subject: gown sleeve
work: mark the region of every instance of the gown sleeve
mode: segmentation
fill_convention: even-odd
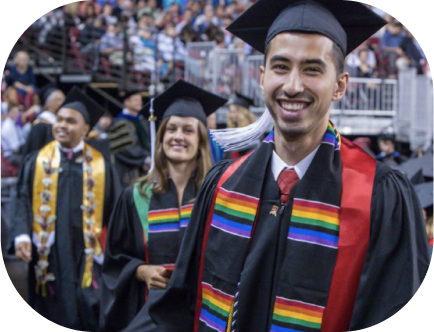
[[[26,157],[20,169],[16,186],[16,191],[12,200],[11,212],[12,223],[12,227],[8,242],[8,250],[10,254],[14,254],[14,238],[22,234],[26,234],[31,237],[33,216],[32,207],[33,177],[34,176],[35,164],[37,156],[37,152],[34,152]]]
[[[135,274],[137,267],[146,263],[145,258],[145,249],[143,237],[143,232],[139,217],[136,210],[133,197],[133,188],[129,187],[122,192],[116,204],[109,222],[104,262],[103,265],[102,280],[100,325],[102,331],[118,331],[125,327],[134,317],[145,302],[145,283],[136,279]]]
[[[140,331],[144,332],[153,331],[178,332],[191,331],[193,327],[195,310],[199,267],[202,241],[209,209],[211,205],[213,194],[219,179],[223,173],[232,161],[225,160],[215,165],[209,172],[199,192],[195,202],[190,221],[185,234],[175,266],[176,266],[166,290],[151,290],[146,304],[125,331]]]
[[[44,123],[37,123],[32,127],[26,140],[23,150],[23,157],[27,156],[30,153],[38,150],[54,139],[51,133],[51,125]]]
[[[370,240],[363,268],[350,327],[350,330],[357,330],[367,328],[383,321],[395,314],[410,300],[417,290],[425,277],[429,263],[427,236],[421,207],[416,194],[409,180],[402,174],[379,163],[377,167],[371,206],[371,229]]]

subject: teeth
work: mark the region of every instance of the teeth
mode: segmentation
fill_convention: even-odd
[[[299,110],[305,108],[305,104],[303,103],[283,103],[282,101],[281,106],[286,110]]]

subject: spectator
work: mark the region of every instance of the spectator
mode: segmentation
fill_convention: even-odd
[[[374,68],[371,67],[368,62],[368,49],[361,49],[358,54],[359,59],[360,63],[358,67],[357,68],[356,77],[370,78],[373,77],[374,73]]]
[[[119,23],[114,25],[109,25],[105,34],[101,39],[100,52],[108,57],[111,63],[121,66],[123,62],[124,33],[122,31],[122,27]]]
[[[388,74],[392,76],[396,74],[396,62],[397,58],[403,55],[403,51],[400,47],[404,37],[403,27],[401,23],[393,19],[392,22],[388,24],[385,32],[380,41],[383,57],[388,59],[389,65]]]
[[[69,4],[65,5],[64,10],[63,20],[63,24],[59,24],[60,26],[63,25],[67,33],[70,29],[79,25],[80,24],[79,11],[80,2],[74,2]]]
[[[159,55],[165,63],[170,63],[174,60],[184,60],[185,54],[185,48],[179,37],[176,36],[176,32],[175,27],[173,23],[169,22],[166,26],[165,29],[158,34],[158,40],[157,44]]]
[[[346,57],[345,62],[345,68],[350,74],[350,76],[356,76],[357,74],[357,68],[360,64],[360,60],[359,55],[360,50],[366,50],[367,54],[367,65],[375,71],[375,70],[377,66],[377,60],[374,51],[372,51],[370,43],[364,42],[354,51],[352,52]]]
[[[404,62],[404,67],[412,67],[417,68],[417,74],[423,74],[423,65],[426,59],[423,51],[419,44],[411,33],[407,30],[407,35],[403,39],[400,46],[403,51],[403,56],[402,58]]]
[[[393,168],[401,164],[407,160],[407,158],[399,153],[396,149],[396,143],[394,135],[387,134],[379,135],[378,142],[381,153],[377,155],[377,160],[381,161],[387,165]]]
[[[225,46],[228,47],[232,44],[233,39],[233,35],[226,29],[232,22],[233,20],[231,16],[229,15],[225,15],[223,24],[224,28],[224,36]]]
[[[162,11],[157,5],[157,1],[155,0],[148,0],[147,3],[147,5],[142,9],[138,11],[137,17],[139,18],[145,13],[150,14],[152,15],[154,20],[158,20],[162,13]]]
[[[178,3],[175,2],[171,4],[167,10],[171,15],[172,17],[172,22],[176,24],[177,24],[182,20],[180,16],[180,7]]]
[[[23,103],[27,106],[31,106],[33,99],[33,95],[36,89],[36,83],[32,68],[29,63],[30,59],[28,53],[24,51],[20,51],[15,54],[13,62],[14,62],[10,69],[10,73],[8,78],[11,84],[16,87],[19,94],[23,99]]]
[[[8,109],[7,117],[2,121],[1,126],[1,143],[3,155],[7,158],[10,163],[14,165],[19,165],[21,160],[20,155],[20,148],[25,144],[25,138],[21,126],[18,125],[18,121],[20,114],[20,110],[19,106],[13,106]]]
[[[113,14],[113,4],[106,2],[102,8],[102,12],[99,16],[99,17],[104,19],[107,25],[108,24],[115,24],[118,22],[118,18],[114,15]]]
[[[148,71],[154,74],[156,65],[156,47],[152,34],[151,30],[148,28],[140,28],[137,36],[132,36],[130,39],[130,44],[132,47],[134,54],[134,69],[138,71]]]
[[[100,13],[101,9],[98,3],[94,0],[82,0],[80,4],[80,6],[78,10],[78,14],[82,17],[88,18],[88,16],[92,14],[94,16],[98,15]],[[89,8],[92,7],[93,11],[91,12]]]
[[[213,25],[217,27],[219,23],[217,17],[214,16],[214,10],[212,6],[210,5],[206,5],[204,9],[204,13],[202,15],[198,16],[194,23],[197,30],[202,39],[204,39],[202,36],[209,27]]]
[[[85,26],[81,32],[79,37],[79,41],[82,48],[81,53],[86,54],[97,47],[105,33],[105,24],[104,19],[100,16],[98,16],[89,23],[85,25]]]
[[[181,40],[185,45],[189,42],[195,42],[199,41],[199,36],[193,22],[192,10],[188,9],[185,10],[183,17],[183,21],[177,24],[176,28],[175,29]]]
[[[192,11],[193,15],[192,15],[194,19],[193,18],[193,23],[196,23],[197,18],[198,18],[202,11],[202,3],[199,1],[195,1],[193,0],[190,8]]]
[[[218,27],[224,27],[225,9],[223,5],[219,5],[215,7],[215,16],[217,20],[218,23],[217,24]]]
[[[1,119],[4,120],[8,115],[9,110],[14,107],[19,106],[19,101],[17,89],[13,86],[9,86],[5,91],[3,95],[4,99],[5,100],[1,102]]]
[[[137,29],[143,29],[141,28],[149,29],[153,34],[158,32],[158,30],[155,25],[154,22],[153,16],[152,15],[148,13],[144,13],[140,18],[137,25]]]

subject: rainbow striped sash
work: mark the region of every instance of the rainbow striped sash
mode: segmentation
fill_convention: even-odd
[[[330,123],[316,154],[304,177],[292,190],[290,199],[281,218],[290,218],[280,275],[277,284],[277,295],[274,300],[272,320],[270,332],[301,332],[320,331],[338,250],[340,223],[340,209],[342,181],[341,173],[342,167],[340,155],[341,138],[334,126]],[[263,184],[267,168],[267,162],[271,157],[274,146],[274,131],[264,141],[260,148],[244,160],[232,164],[222,176],[216,188],[207,221],[208,225],[204,237],[201,267],[198,288],[198,305],[196,309],[196,331],[228,331],[233,318],[234,297],[239,290],[241,275],[255,229]],[[312,280],[319,280],[317,284],[312,284]],[[312,264],[313,260],[319,264]]]

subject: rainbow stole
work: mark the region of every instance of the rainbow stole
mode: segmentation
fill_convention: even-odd
[[[181,230],[179,229],[187,227],[192,212],[193,204],[182,205],[180,209],[176,208],[162,209],[157,210],[149,211],[148,215],[149,229],[149,233],[158,233],[175,232]]]
[[[35,268],[37,283],[36,288],[37,294],[41,289],[41,296],[46,297],[46,283],[55,280],[55,276],[47,271],[49,266],[48,259],[51,248],[55,241],[55,229],[58,182],[58,174],[63,170],[59,167],[61,159],[58,141],[52,141],[41,149],[37,155],[33,186],[32,204],[33,220],[32,228],[33,232],[33,242],[37,249],[39,258]],[[85,266],[82,283],[83,288],[89,287],[92,283],[94,257],[98,257],[103,255],[99,237],[102,231],[102,222],[104,202],[105,168],[104,160],[101,154],[86,143],[83,152],[83,202],[81,206],[83,211],[83,233],[85,245]]]
[[[341,168],[340,152],[341,138],[334,126],[330,123],[312,164],[300,183],[294,187],[284,215],[291,213],[283,264],[279,278],[270,331],[283,332],[306,331],[320,331],[334,266],[336,261],[340,222]],[[195,331],[217,330],[223,332],[230,330],[234,300],[255,227],[263,180],[266,170],[265,160],[270,160],[274,147],[274,131],[264,141],[260,148],[247,158],[231,165],[222,176],[216,188],[208,219],[203,243],[201,263],[199,276],[198,295],[198,303],[196,309]],[[307,281],[303,280],[306,268],[312,278],[323,278],[327,281],[321,283],[325,290],[321,296],[313,297],[309,289],[313,285],[307,285],[307,290],[295,286],[289,287],[286,281],[290,280],[293,285],[306,285]],[[217,270],[227,268],[213,258],[221,254],[230,262],[231,273]],[[313,266],[303,257],[314,257],[327,263],[320,266]],[[321,185],[324,175],[332,185]],[[239,279],[228,282],[230,277],[239,274]],[[203,266],[218,266],[214,272]],[[312,190],[312,185],[318,186],[318,190]],[[223,280],[220,276],[226,276]]]

